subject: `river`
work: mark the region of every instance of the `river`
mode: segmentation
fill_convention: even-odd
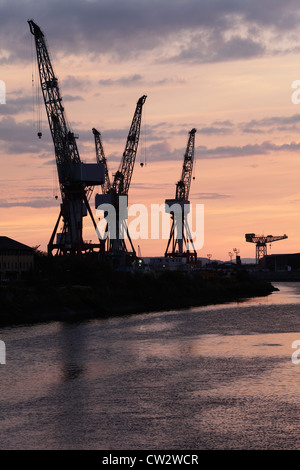
[[[100,320],[81,321],[76,323],[56,322],[27,326],[8,327],[0,329],[0,338],[6,345],[6,363],[0,365],[0,420],[1,432],[0,449],[77,449],[114,450],[179,449],[183,450],[226,449],[300,449],[300,366],[292,361],[292,354],[298,351],[291,345],[300,338],[300,283],[275,283],[280,290],[266,297],[251,299],[244,302],[163,312],[157,312]]]

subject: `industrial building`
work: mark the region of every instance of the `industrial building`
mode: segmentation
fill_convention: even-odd
[[[20,276],[22,272],[28,271],[33,268],[34,262],[34,250],[30,247],[12,239],[8,237],[4,236],[0,236],[0,271],[1,279],[12,278],[16,278]]]
[[[289,254],[274,254],[265,256],[262,261],[261,265],[262,267],[271,271],[300,271],[300,253],[291,253]]]

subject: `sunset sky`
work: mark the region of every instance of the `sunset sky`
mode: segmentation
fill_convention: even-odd
[[[245,242],[245,233],[288,235],[288,239],[274,243],[268,253],[300,253],[300,104],[292,103],[293,82],[300,79],[300,6],[297,0],[117,0],[0,0],[0,79],[6,83],[6,104],[0,104],[0,154],[1,158],[0,211],[0,233],[31,246],[39,245],[45,251],[59,212],[60,197],[53,148],[43,103],[39,108],[34,105],[39,87],[34,42],[26,20],[33,19],[44,32],[59,82],[67,115],[74,131],[79,134],[78,146],[82,161],[95,162],[95,154],[92,128],[96,127],[101,133],[111,175],[118,168],[137,101],[141,95],[148,95],[143,110],[141,139],[129,195],[129,203],[160,204],[175,195],[175,183],[179,179],[189,131],[195,127],[195,169],[190,194],[191,204],[205,204],[204,246],[197,254],[204,258],[209,252],[214,259],[229,260],[228,252],[238,248],[242,258],[254,258],[256,246]],[[167,240],[139,240],[134,246],[140,245],[143,256],[163,256]],[[96,239],[90,223],[86,220],[86,239]],[[42,139],[36,138],[39,112],[42,119]],[[91,203],[94,214],[95,209],[92,196]]]

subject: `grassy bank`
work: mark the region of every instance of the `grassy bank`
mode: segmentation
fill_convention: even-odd
[[[86,260],[72,259],[64,260],[50,259],[42,256],[37,258],[35,270],[27,274],[22,280],[10,282],[1,286],[0,293],[1,310],[0,317],[0,326],[31,323],[54,320],[75,320],[83,318],[101,318],[125,314],[163,310],[221,303],[231,301],[239,300],[243,298],[270,294],[274,289],[270,283],[253,278],[246,272],[242,270],[238,270],[229,277],[221,273],[213,273],[208,277],[200,271],[190,275],[178,272],[164,272],[159,275],[139,272],[133,273],[115,272],[108,266],[99,264],[97,260]]]

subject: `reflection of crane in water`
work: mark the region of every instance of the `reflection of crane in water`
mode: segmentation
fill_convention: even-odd
[[[267,255],[267,244],[271,244],[273,242],[288,238],[286,234],[285,234],[281,236],[277,236],[267,235],[268,236],[260,235],[256,235],[253,233],[249,233],[245,235],[246,242],[256,243],[256,264],[258,264],[261,259]]]

